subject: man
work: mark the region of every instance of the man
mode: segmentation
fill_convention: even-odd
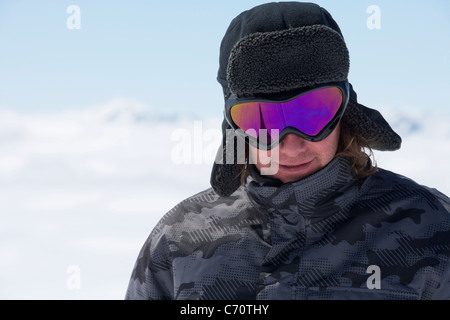
[[[164,216],[152,232],[141,251],[132,274],[126,298],[131,299],[450,299],[450,230],[449,199],[437,191],[417,184],[409,179],[373,166],[370,156],[370,149],[393,150],[400,148],[401,140],[379,113],[358,103],[356,95],[348,81],[349,53],[338,26],[326,9],[310,3],[284,2],[261,5],[242,13],[232,21],[222,41],[218,79],[223,88],[225,103],[225,118],[222,126],[224,139],[211,175],[211,188],[183,201]],[[245,142],[246,149],[241,151],[235,137]]]

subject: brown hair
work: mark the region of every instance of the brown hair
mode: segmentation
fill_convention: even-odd
[[[354,175],[361,178],[365,178],[376,172],[378,168],[375,161],[373,152],[370,146],[371,142],[352,130],[351,127],[347,124],[345,116],[341,121],[340,130],[340,137],[337,151],[335,157],[341,156],[349,159],[351,164],[351,170]]]
[[[354,131],[347,123],[344,116],[340,123],[340,136],[337,151],[335,157],[341,156],[349,159],[351,164],[351,173],[360,178],[365,178],[376,172],[378,168],[375,161],[373,152],[370,146],[370,142]],[[249,168],[245,165],[240,165],[240,178],[241,184],[245,184],[246,179],[250,174]],[[245,159],[246,163],[249,163],[248,145],[246,145]]]

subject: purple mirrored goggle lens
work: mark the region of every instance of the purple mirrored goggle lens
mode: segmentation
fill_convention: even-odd
[[[288,127],[294,128],[309,136],[315,136],[319,134],[335,116],[343,102],[343,95],[341,90],[337,87],[328,87],[310,91],[285,102],[247,102],[235,105],[231,108],[230,113],[232,121],[247,134],[257,139],[259,138],[260,130],[267,130],[267,132],[277,132],[270,137],[273,142],[283,130]]]

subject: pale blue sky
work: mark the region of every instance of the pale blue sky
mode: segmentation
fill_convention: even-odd
[[[240,12],[267,1],[231,0],[215,1],[157,0],[70,0],[0,0],[0,107],[23,111],[41,112],[70,108],[82,108],[107,102],[117,97],[122,97],[140,101],[148,106],[170,112],[175,112],[192,110],[200,114],[220,116],[222,112],[221,88],[216,80],[220,42],[231,20]],[[349,47],[351,60],[350,80],[353,84],[361,102],[369,106],[386,105],[394,107],[434,108],[449,109],[450,75],[450,1],[442,0],[414,1],[386,0],[357,1],[343,0],[315,1],[328,10],[339,24]],[[81,10],[81,30],[69,30],[65,24],[70,15],[65,12],[69,5],[78,5]],[[370,15],[366,11],[370,5],[377,5],[381,11],[381,30],[370,30],[365,24]]]

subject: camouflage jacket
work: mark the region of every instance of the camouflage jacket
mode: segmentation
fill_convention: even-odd
[[[285,299],[450,299],[450,200],[438,191],[420,185],[409,179],[382,169],[364,180],[351,178],[349,162],[338,157],[322,170],[303,180],[278,186],[251,181],[229,197],[219,197],[211,188],[182,202],[165,215],[154,229],[141,250],[133,271],[125,299]]]

